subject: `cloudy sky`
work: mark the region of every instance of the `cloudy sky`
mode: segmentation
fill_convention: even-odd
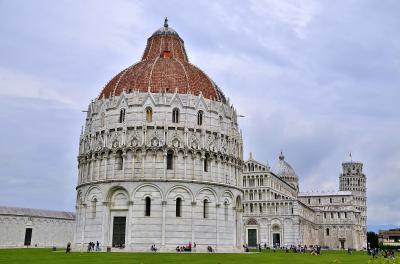
[[[81,111],[98,95],[102,88],[116,73],[140,59],[148,37],[162,25],[165,16],[169,17],[170,24],[184,40],[191,61],[210,75],[244,117],[239,121],[244,135],[246,159],[251,150],[256,160],[274,165],[281,149],[299,176],[302,191],[337,190],[342,161],[348,160],[350,151],[354,160],[364,161],[364,171],[368,178],[368,224],[400,224],[400,16],[400,2],[395,0],[380,1],[356,0],[316,1],[311,0],[275,1],[99,1],[38,1],[0,0],[0,205],[66,210],[74,210],[78,141],[84,115]]]

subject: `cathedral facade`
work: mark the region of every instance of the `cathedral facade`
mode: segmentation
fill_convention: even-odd
[[[367,247],[366,228],[366,178],[362,171],[363,164],[359,162],[343,162],[342,167],[343,171],[340,175],[340,190],[336,192],[299,192],[298,176],[281,153],[275,166],[272,168],[253,159],[252,155],[244,164],[242,184],[244,193],[243,202],[244,209],[243,217],[245,240],[248,245],[254,247],[261,243],[271,247],[289,247],[293,245],[318,245],[335,249],[362,249]]]
[[[206,251],[208,245],[218,251],[232,252],[241,250],[243,244],[254,246],[263,243],[273,246],[285,246],[301,244],[328,246],[334,248],[363,248],[366,243],[365,229],[366,217],[365,177],[362,173],[362,163],[343,163],[344,172],[340,177],[340,191],[336,193],[300,193],[297,175],[281,154],[275,170],[254,160],[243,161],[243,143],[236,110],[219,88],[204,72],[189,62],[183,40],[168,24],[166,19],[164,26],[152,34],[148,40],[141,61],[123,70],[108,82],[99,95],[88,107],[86,122],[80,138],[74,246],[83,249],[91,241],[99,241],[104,247],[112,247],[118,250],[148,250],[152,244],[164,251],[174,250],[178,245],[196,244],[196,251]]]

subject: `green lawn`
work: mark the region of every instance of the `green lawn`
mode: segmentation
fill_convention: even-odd
[[[240,263],[259,264],[263,263],[274,264],[297,264],[314,263],[318,264],[327,263],[355,264],[360,263],[365,264],[370,263],[371,258],[364,252],[356,252],[350,255],[342,251],[323,251],[321,256],[314,256],[306,254],[279,252],[247,253],[236,254],[208,253],[81,253],[75,252],[70,254],[66,254],[62,251],[53,252],[49,249],[0,249],[0,263],[14,264],[18,263],[29,264],[51,264],[55,263],[88,264],[108,264],[106,263],[131,264],[139,263],[148,264],[186,263],[195,264],[203,263],[207,264]],[[396,263],[400,263],[400,258],[398,257]],[[378,261],[375,263],[387,263]]]

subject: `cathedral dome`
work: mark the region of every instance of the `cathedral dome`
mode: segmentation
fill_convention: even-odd
[[[278,176],[281,177],[297,177],[297,176],[294,170],[289,163],[284,160],[285,156],[281,153],[279,157],[279,159],[276,165],[274,166],[272,171]]]
[[[184,42],[180,37],[176,31],[168,26],[168,20],[166,19],[163,27],[154,32],[151,37],[147,40],[147,45],[144,51],[141,61],[123,70],[110,80],[106,85],[100,94],[99,98],[108,98],[114,96],[119,96],[122,92],[129,93],[134,91],[158,93],[174,93],[200,95],[208,99],[216,101],[226,102],[225,96],[217,86],[202,70],[190,63],[184,46]]]
[[[294,188],[298,189],[298,177],[295,172],[294,170],[289,163],[285,161],[285,158],[282,152],[281,153],[278,161],[273,168],[272,171],[274,173],[283,180],[294,187]]]

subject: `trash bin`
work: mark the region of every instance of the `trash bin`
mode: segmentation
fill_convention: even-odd
[[[107,247],[107,252],[111,252],[111,247]]]

